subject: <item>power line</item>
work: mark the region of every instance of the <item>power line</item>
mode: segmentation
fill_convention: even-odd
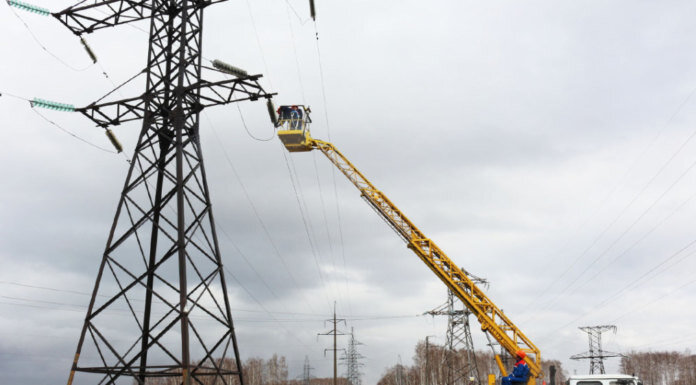
[[[636,279],[617,291],[617,292],[595,305],[591,310],[586,312],[560,327],[548,333],[547,336],[550,336],[585,317],[619,298],[624,292],[639,282],[647,277],[653,272],[695,244],[696,244],[696,239],[694,239],[671,255],[667,258],[651,268]],[[688,257],[696,254],[696,251],[685,255],[677,261],[677,263]],[[650,277],[653,278],[667,270],[668,269],[663,269],[662,271]]]
[[[681,145],[675,154],[666,162],[633,199],[618,215],[593,241],[560,275],[557,275],[555,280],[546,288],[537,295],[537,299],[541,298],[545,293],[551,292],[551,288],[563,278],[572,268],[603,236],[623,215],[628,208],[633,205],[636,200],[676,156],[693,137],[696,132],[695,130],[690,137]],[[696,88],[695,86],[673,112],[658,132],[626,171],[621,179],[623,182],[631,171],[652,147],[657,141],[664,131],[672,122],[688,102],[696,93]],[[607,196],[598,207],[602,207],[623,183],[619,183]],[[530,306],[538,300],[534,300],[526,306]]]
[[[271,88],[274,89],[273,84],[271,80],[270,73],[265,56],[265,55],[256,24],[252,9],[249,0],[245,0],[247,5],[248,10],[253,29],[255,34],[258,47],[261,54],[262,59],[264,66],[265,72],[267,75],[269,80],[268,81]]]
[[[51,51],[40,41],[36,35],[29,26],[24,20],[13,8],[8,6],[11,11],[24,26],[27,30],[33,39],[39,46],[43,50],[59,62],[68,68],[74,71],[78,72],[82,72],[92,67],[95,64],[93,63],[83,68],[78,68],[71,65],[62,59]]]
[[[100,150],[108,153],[117,154],[118,152],[107,149],[84,139],[61,126],[53,121],[49,119],[34,108],[31,110],[44,120],[55,127],[72,137],[92,147],[96,148]]]
[[[32,107],[31,110],[45,121],[56,128],[77,140],[82,142],[90,146],[105,152],[113,154],[117,154],[117,152],[100,146],[87,140],[72,132],[66,129],[54,121],[48,118],[44,115],[40,113],[37,109]],[[3,91],[0,91],[0,96],[8,96],[25,101],[31,103],[31,99]]]
[[[311,21],[311,17],[303,20],[297,11],[292,5],[289,1],[290,0],[285,0],[286,3],[289,8],[290,8],[297,18],[300,24],[302,25],[306,24],[310,19]]]
[[[295,286],[299,293],[304,293],[297,280],[292,273],[288,264],[280,252],[278,247],[272,237],[268,228],[259,213],[249,193],[226,150],[222,143],[221,139],[218,135],[216,130],[208,116],[204,113],[221,149],[226,160],[231,169],[233,174],[239,185],[256,219],[272,247],[274,254],[280,261],[285,271],[288,275]],[[309,308],[314,311],[309,300],[305,296],[305,300]]]
[[[672,211],[638,239],[621,253],[619,254],[601,268],[599,269],[599,273],[586,280],[572,292],[574,293],[580,289],[599,277],[601,274],[608,271],[608,267],[613,264],[626,255],[635,247],[644,240],[676,213],[680,212],[682,208],[696,196],[696,193],[685,200],[678,206],[672,210]],[[633,223],[637,223],[638,219]],[[641,217],[645,214],[646,210]]]
[[[622,319],[629,315],[633,315],[637,312],[667,297],[672,295],[677,292],[695,283],[696,283],[696,279],[687,282],[665,294],[659,296],[652,301],[641,304],[639,308],[633,307],[629,311],[625,312],[620,316],[611,321],[612,323],[616,323],[617,321]]]
[[[305,93],[300,67],[299,56],[297,52],[297,44],[296,46],[294,31],[292,25],[292,21],[290,15],[290,9],[294,10],[288,0],[286,0],[286,7],[288,19],[288,24],[291,36],[292,45],[295,58],[298,81],[301,90],[302,100],[303,104],[306,104],[306,100]]]
[[[543,308],[548,309],[599,260],[611,248],[619,241],[663,198],[696,166],[696,161],[693,161],[690,165],[652,204],[646,208],[636,220],[602,253],[598,256],[584,269],[559,293]],[[585,255],[596,243],[627,211],[637,200],[685,147],[696,135],[696,129],[662,166],[658,171],[643,187],[634,197],[629,203],[609,225],[602,232],[588,248],[586,248],[581,257]]]
[[[241,109],[239,105],[237,103],[237,108],[244,128],[248,135],[253,139],[257,141],[266,142],[273,140],[275,137],[275,133],[273,132],[270,137],[266,139],[262,138],[259,138],[252,134],[247,125],[245,120]]]
[[[325,279],[319,263],[319,259],[317,253],[310,230],[310,224],[308,224],[309,219],[305,215],[305,211],[302,203],[304,200],[301,196],[301,188],[299,185],[299,177],[293,178],[294,162],[293,164],[291,157],[289,161],[281,143],[281,151],[283,155],[296,199],[301,216],[305,231],[320,279],[325,289],[324,292],[329,307],[332,307],[326,291],[327,287]],[[296,184],[295,179],[297,179],[298,187]],[[293,167],[291,168],[291,163]]]
[[[317,58],[319,70],[321,86],[324,113],[327,130],[327,137],[330,143],[332,141],[328,108],[328,103],[327,99],[323,67],[320,46],[318,28],[316,20],[314,18],[315,40],[317,54]],[[345,254],[341,221],[340,210],[338,202],[336,175],[336,170],[332,168],[332,179],[334,192],[335,204],[337,215],[338,227],[342,260],[343,258],[344,272],[346,269],[346,265]],[[351,308],[351,304],[348,300],[349,309]],[[346,287],[347,292],[349,292],[348,288]]]
[[[62,293],[73,294],[83,296],[90,296],[91,293],[62,288],[58,288],[46,286],[29,284],[20,282],[0,280],[0,284],[55,292]],[[343,316],[345,319],[353,321],[392,319],[407,318],[413,318],[422,317],[422,314],[412,314],[378,315],[358,315],[351,317]],[[273,311],[272,314],[283,315],[293,315],[308,316],[323,317],[326,315],[322,313],[290,312],[282,311]],[[238,312],[260,313],[267,314],[267,311],[263,311],[239,308],[231,308],[231,310]],[[34,301],[34,299],[21,299],[27,301]],[[131,301],[143,301],[138,299],[131,299]],[[73,306],[81,306],[83,305],[67,304]],[[100,295],[100,297],[104,297],[108,298],[109,296]]]
[[[325,226],[329,249],[329,253],[333,266],[334,271],[337,272],[336,261],[333,245],[331,238],[329,225],[328,224],[327,213],[321,181],[320,179],[318,167],[316,159],[316,154],[313,154],[312,158],[314,167],[317,184],[319,193],[321,209],[323,216],[324,228]],[[342,300],[341,290],[337,288],[339,287],[337,281],[334,286],[335,291]],[[344,277],[345,280],[345,274]]]

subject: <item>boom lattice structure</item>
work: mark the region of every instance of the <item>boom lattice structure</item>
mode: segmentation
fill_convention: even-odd
[[[379,190],[331,143],[311,138],[306,123],[303,127],[287,129],[285,121],[280,120],[277,125],[279,138],[290,152],[303,152],[318,149],[340,170],[361,193],[362,198],[387,222],[418,256],[465,305],[477,318],[483,331],[490,334],[507,352],[514,356],[517,351],[521,349],[527,353],[525,359],[530,369],[530,384],[534,383],[536,378],[542,375],[540,351],[522,332],[485,294],[466,273],[461,269],[431,240],[422,232]]]
[[[68,383],[72,384],[77,373],[91,373],[95,384],[145,384],[149,377],[174,377],[182,385],[213,383],[219,384],[242,383],[239,358],[199,137],[199,113],[203,108],[237,101],[271,97],[258,84],[259,74],[230,80],[210,81],[202,79],[201,44],[204,8],[224,0],[95,0],[81,3],[53,15],[77,35],[138,20],[149,19],[150,27],[145,92],[140,96],[76,109],[103,128],[142,118],[142,127],[111,228],[78,344]]]

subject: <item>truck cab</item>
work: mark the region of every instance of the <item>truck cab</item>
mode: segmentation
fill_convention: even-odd
[[[564,385],[643,385],[643,382],[638,377],[622,374],[597,374],[593,375],[571,375]]]

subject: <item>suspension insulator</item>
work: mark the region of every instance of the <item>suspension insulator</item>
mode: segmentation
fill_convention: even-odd
[[[217,69],[222,72],[232,75],[236,77],[244,77],[249,76],[247,72],[241,69],[226,63],[219,60],[214,60],[212,64]]]
[[[75,107],[73,105],[60,103],[55,102],[36,98],[29,102],[31,103],[32,107],[37,107],[51,109],[60,111],[73,112],[75,111]]]
[[[44,16],[50,15],[50,11],[47,9],[15,0],[7,0],[7,2],[10,6],[30,12],[32,12]]]
[[[270,118],[275,128],[276,127],[278,126],[278,120],[275,107],[274,106],[272,99],[268,99],[267,102],[267,107]]]
[[[315,22],[316,19],[316,12],[314,0],[309,0],[310,9],[310,13],[311,17]]]
[[[123,148],[122,146],[118,140],[115,135],[110,129],[106,129],[105,133],[109,140],[117,151],[119,153],[123,152]]]
[[[97,58],[95,54],[91,48],[84,39],[83,37],[80,37],[80,40],[84,48],[89,56],[93,62],[93,63],[97,63]]]

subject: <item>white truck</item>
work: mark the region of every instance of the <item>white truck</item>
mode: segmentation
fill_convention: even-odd
[[[592,375],[571,375],[565,383],[565,385],[643,385],[643,382],[638,377],[622,374],[596,374]]]

